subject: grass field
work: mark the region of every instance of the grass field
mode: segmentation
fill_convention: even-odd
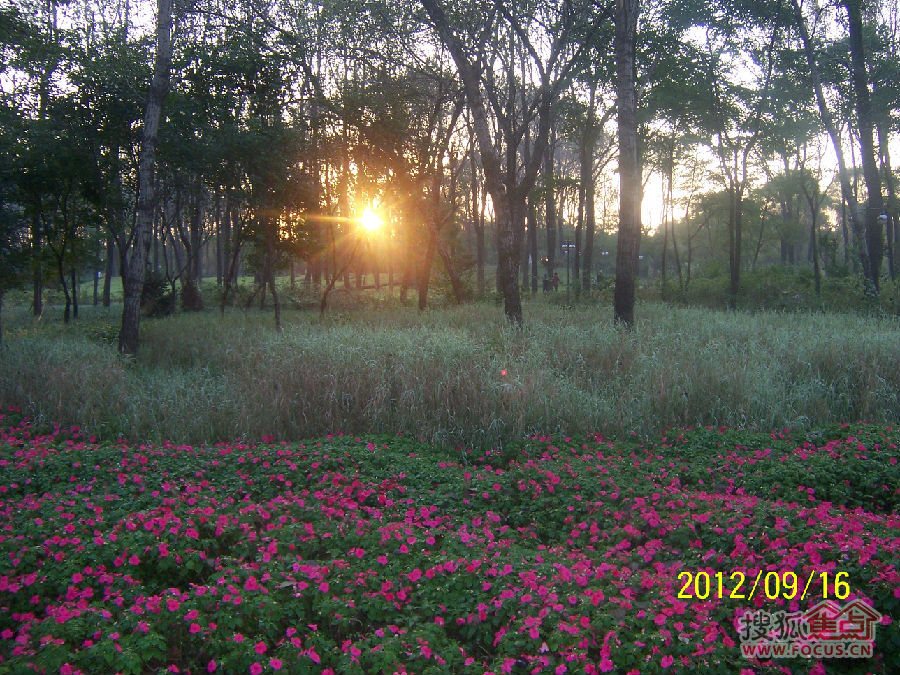
[[[900,320],[825,313],[731,313],[650,303],[639,304],[634,334],[615,329],[607,305],[580,304],[569,307],[541,298],[526,303],[523,331],[505,326],[499,306],[486,302],[419,312],[386,298],[361,301],[348,294],[321,321],[314,311],[286,311],[284,334],[275,334],[271,312],[230,310],[222,317],[215,311],[143,321],[140,354],[134,362],[116,354],[118,311],[84,306],[81,320],[64,327],[49,309],[37,324],[20,307],[6,311],[6,345],[0,377],[0,402],[17,405],[36,418],[83,426],[105,438],[199,443],[268,436],[291,440],[331,433],[404,433],[446,446],[494,447],[536,433],[602,433],[615,437],[651,436],[670,426],[723,425],[759,430],[787,427],[804,429],[862,419],[894,423],[900,416]]]
[[[894,674],[900,669],[899,431],[882,425],[843,425],[809,435],[706,430],[670,434],[647,442],[547,436],[507,445],[502,452],[450,451],[401,436],[331,436],[306,443],[227,443],[210,446],[97,443],[77,430],[36,426],[13,412],[0,421],[0,673],[122,674],[286,672],[299,675],[601,673],[640,675],[697,672],[721,675]],[[879,613],[871,659],[746,659],[738,642],[752,610],[795,613],[808,610],[827,596],[843,604],[858,599]]]

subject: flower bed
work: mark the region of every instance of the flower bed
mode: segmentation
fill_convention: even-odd
[[[404,438],[330,437],[304,444],[268,443],[204,447],[97,444],[74,428],[41,434],[26,419],[9,412],[0,425],[0,673],[366,673],[629,673],[900,672],[900,515],[899,432],[882,426],[855,425],[796,440],[786,432],[767,435],[708,429],[676,432],[652,445],[592,439],[537,438],[495,453],[448,452]],[[846,572],[850,592],[883,614],[872,659],[756,661],[741,657],[735,618],[752,608],[802,610],[823,598],[822,573]],[[815,573],[804,599],[731,597],[679,598],[686,572],[755,577],[758,572],[793,572],[802,582]]]

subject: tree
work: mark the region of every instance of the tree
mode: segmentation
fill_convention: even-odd
[[[528,195],[534,186],[549,142],[552,105],[570,79],[592,32],[609,14],[608,6],[595,13],[592,3],[547,2],[533,7],[492,2],[476,8],[465,5],[467,17],[478,17],[478,25],[464,25],[458,10],[451,16],[439,0],[421,0],[436,33],[451,55],[462,83],[470,111],[485,178],[485,187],[492,200],[496,219],[498,259],[497,274],[507,319],[520,325],[523,319],[518,280]],[[526,156],[524,144],[533,124],[535,128]],[[538,45],[532,37],[536,30],[543,42]],[[537,73],[533,85],[527,79]]]
[[[2,348],[2,317],[3,299],[6,292],[25,283],[27,274],[30,268],[30,255],[29,228],[15,192],[16,180],[13,174],[16,164],[13,147],[14,142],[9,133],[14,112],[4,101],[0,106],[0,348]]]
[[[822,122],[831,140],[838,163],[838,173],[843,201],[848,205],[848,215],[855,238],[859,246],[859,255],[864,277],[869,290],[874,293],[877,288],[876,272],[870,257],[867,246],[863,244],[866,240],[863,224],[859,219],[858,204],[856,194],[850,182],[850,174],[846,163],[841,135],[825,97],[820,69],[814,45],[798,0],[792,0],[793,18],[793,26],[798,32],[801,38],[804,54],[809,72],[810,81]]]
[[[619,216],[614,303],[614,320],[629,329],[633,328],[634,320],[635,282],[640,244],[641,224],[640,206],[642,193],[640,164],[637,135],[638,124],[635,85],[635,44],[640,0],[616,0],[615,31],[617,115],[619,156]]]
[[[862,0],[841,0],[848,14],[849,41],[851,60],[851,76],[855,98],[862,166],[867,192],[867,199],[864,218],[870,270],[870,279],[875,295],[879,290],[879,280],[883,254],[883,233],[881,216],[884,212],[884,204],[881,188],[881,180],[875,155],[874,140],[874,121],[865,51],[863,43],[863,29],[861,11]]]
[[[136,354],[138,346],[140,315],[141,309],[140,304],[153,228],[155,184],[156,149],[162,105],[169,89],[172,48],[172,0],[157,0],[156,42],[157,48],[152,79],[144,114],[143,133],[138,171],[139,193],[137,207],[137,220],[131,253],[128,259],[123,282],[123,310],[119,341],[119,350],[128,354]]]

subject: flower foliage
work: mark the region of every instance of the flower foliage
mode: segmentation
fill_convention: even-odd
[[[718,673],[898,672],[900,593],[900,473],[897,429],[861,423],[802,438],[713,429],[681,430],[649,446],[633,440],[534,438],[498,453],[448,452],[401,437],[354,438],[337,435],[304,444],[267,442],[196,447],[96,443],[75,428],[42,433],[18,413],[7,412],[0,421],[0,673],[348,673],[664,673],[690,671]],[[814,581],[806,599],[679,598],[681,571],[753,575],[759,570],[793,572],[804,579],[812,572],[848,572],[852,591],[884,615],[873,660],[749,662],[740,656],[734,619],[746,609],[803,609],[822,599],[821,580]]]

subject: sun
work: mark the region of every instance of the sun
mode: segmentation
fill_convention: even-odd
[[[382,226],[382,220],[370,206],[366,206],[366,207],[359,219],[359,222],[362,228],[370,232],[375,232]]]

